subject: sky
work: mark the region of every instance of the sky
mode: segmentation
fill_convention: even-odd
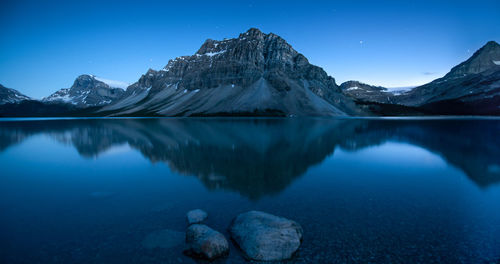
[[[425,0],[417,1],[292,1],[214,1],[77,1],[42,1],[2,0],[0,4],[0,84],[36,98],[47,96],[58,89],[70,87],[78,75],[93,74],[102,78],[133,83],[150,68],[158,70],[164,67],[170,59],[180,56],[194,54],[206,39],[232,38],[254,26],[266,33],[271,32],[281,36],[312,63],[321,67],[339,83],[349,80],[358,80],[369,84],[390,87],[403,87],[420,85],[442,76],[454,66],[465,60],[489,40],[500,42],[500,0],[452,1]]]

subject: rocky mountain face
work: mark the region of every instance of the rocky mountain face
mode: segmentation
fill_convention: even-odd
[[[42,99],[42,102],[49,103],[68,103],[80,107],[86,107],[103,106],[109,104],[122,97],[124,90],[118,86],[124,86],[118,82],[105,80],[92,75],[80,75],[74,82],[71,88],[62,89],[49,96]]]
[[[21,93],[14,89],[8,88],[0,84],[0,105],[3,104],[7,104],[18,103],[22,101],[29,100],[31,100],[31,98]]]
[[[171,61],[160,71],[150,70],[139,79],[139,81],[128,87],[122,99],[101,109],[98,113],[106,115],[141,115],[186,116],[237,115],[309,116],[323,116],[356,115],[362,114],[349,97],[343,95],[335,80],[319,67],[310,64],[304,56],[296,51],[282,38],[272,33],[266,35],[257,29],[253,28],[235,38],[219,41],[208,39],[194,55],[179,57]]]

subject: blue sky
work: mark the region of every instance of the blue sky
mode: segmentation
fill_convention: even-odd
[[[306,56],[310,62],[323,68],[340,83],[352,79],[372,84],[393,87],[409,86],[422,84],[444,75],[450,68],[466,59],[489,40],[500,41],[500,1],[426,1],[218,1],[22,1],[2,0],[0,6],[0,83],[36,98],[46,96],[59,89],[70,87],[79,74],[92,74],[105,78],[133,83],[150,68],[159,69],[166,65],[168,60],[178,56],[194,54],[206,38],[219,39],[236,37],[251,27],[257,27],[266,33],[273,32],[283,37],[297,50]]]

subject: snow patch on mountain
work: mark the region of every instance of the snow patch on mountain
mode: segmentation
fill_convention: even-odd
[[[226,52],[226,50],[220,50],[222,51],[212,52],[212,51],[204,53],[205,54],[196,54],[197,57],[206,56],[211,57],[222,54]]]

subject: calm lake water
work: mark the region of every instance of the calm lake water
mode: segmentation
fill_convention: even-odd
[[[217,119],[103,119],[0,121],[0,263],[198,263],[182,254],[187,210],[200,208],[208,212],[207,225],[225,234],[233,216],[249,210],[260,210],[292,219],[301,224],[304,230],[304,240],[297,254],[289,263],[496,263],[500,260],[500,119]],[[229,256],[215,263],[245,263],[238,249],[231,245]]]

